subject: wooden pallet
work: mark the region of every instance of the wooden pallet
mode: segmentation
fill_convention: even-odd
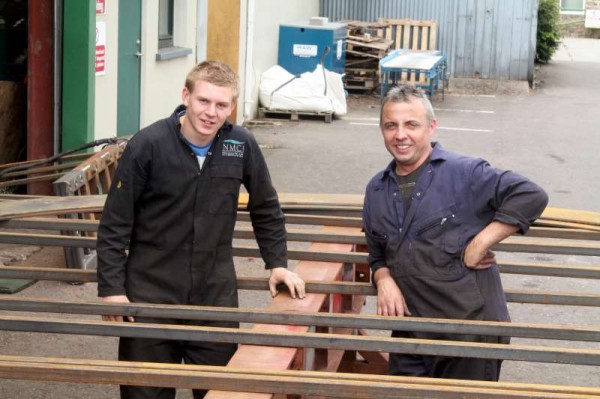
[[[367,57],[382,59],[388,52],[393,43],[392,40],[386,39],[382,39],[368,43],[347,39],[347,53],[360,56]]]
[[[325,123],[331,123],[333,118],[333,112],[314,112],[308,111],[286,110],[273,109],[259,108],[258,113],[259,119],[264,119],[268,117],[283,117],[292,121],[299,121],[300,116],[313,117],[324,118]]]
[[[385,34],[386,38],[393,41],[393,49],[409,49],[415,51],[437,50],[437,21],[433,20],[426,20],[390,19],[380,18],[379,22],[386,25]]]
[[[379,22],[386,25],[385,33],[385,37],[393,42],[392,49],[402,49],[416,51],[426,51],[437,50],[437,21],[433,20],[388,19],[380,18]],[[427,84],[427,77],[423,74],[412,74],[402,73],[400,77],[401,82],[416,84]]]

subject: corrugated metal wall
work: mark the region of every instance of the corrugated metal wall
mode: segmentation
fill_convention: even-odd
[[[450,75],[454,77],[495,79],[500,80],[532,80],[534,64],[536,40],[538,0],[321,0],[320,16],[328,17],[330,21],[349,20],[376,21],[380,17],[400,19],[438,20],[438,49],[448,56]]]

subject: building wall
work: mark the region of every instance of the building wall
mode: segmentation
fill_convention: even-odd
[[[258,107],[258,91],[261,73],[277,63],[279,24],[302,21],[308,22],[310,17],[319,16],[319,0],[247,0],[246,15],[242,16],[242,25],[240,29],[240,62],[243,66],[242,71],[242,91],[245,95],[238,104],[238,121],[251,119],[256,115]]]
[[[144,54],[141,59],[140,127],[144,127],[160,119],[168,116],[181,101],[181,93],[186,75],[196,62],[197,40],[207,40],[203,35],[195,36],[198,22],[197,5],[195,1],[175,0],[174,7],[174,45],[191,49],[193,53],[177,58],[159,61],[155,58],[158,51],[158,0],[144,0],[142,4],[142,39],[141,52]],[[118,0],[106,0],[106,15],[97,15],[96,21],[106,21],[106,73],[95,77],[95,139],[116,136],[117,112],[118,40],[119,36],[118,29]]]
[[[145,0],[142,7],[142,50],[145,55],[142,59],[141,72],[141,121],[140,126],[144,127],[159,119],[166,117],[181,103],[181,94],[186,75],[196,63],[196,43],[197,1],[175,0],[174,9],[174,46],[184,47],[192,49],[192,54],[183,57],[160,61],[155,60],[158,49],[158,1],[152,0]]]
[[[106,11],[105,15],[96,15],[96,22],[106,22],[106,71],[104,75],[97,75],[95,78],[95,104],[94,135],[95,139],[109,138],[116,136],[117,117],[117,99],[118,45],[118,29],[119,13],[118,0],[106,0]]]
[[[560,18],[561,28],[561,32],[564,37],[591,38],[600,38],[600,29],[594,29],[586,28],[584,23],[585,19],[585,14],[581,14],[577,15],[561,13]],[[586,10],[600,10],[600,0],[586,0],[585,6]]]

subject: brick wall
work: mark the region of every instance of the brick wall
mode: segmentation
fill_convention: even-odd
[[[597,38],[600,39],[600,29],[586,29],[584,25],[585,15],[578,15],[560,14],[561,30],[563,37]],[[586,9],[591,9],[600,10],[600,0],[586,0]]]

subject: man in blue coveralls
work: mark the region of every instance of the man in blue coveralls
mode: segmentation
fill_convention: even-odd
[[[431,141],[437,125],[432,106],[426,95],[418,88],[407,85],[391,89],[382,102],[380,125],[386,148],[394,159],[386,169],[376,175],[367,186],[364,207],[364,228],[367,239],[372,276],[378,292],[377,305],[379,315],[497,321],[509,321],[509,315],[497,265],[491,247],[514,233],[525,234],[533,222],[540,216],[548,202],[547,194],[538,185],[513,172],[494,169],[486,161],[445,151],[440,144]],[[389,374],[400,375],[498,381],[502,360],[492,359],[459,358],[391,353],[389,363]],[[473,342],[508,343],[509,337],[421,333],[395,330],[391,336],[406,338],[460,340]]]

